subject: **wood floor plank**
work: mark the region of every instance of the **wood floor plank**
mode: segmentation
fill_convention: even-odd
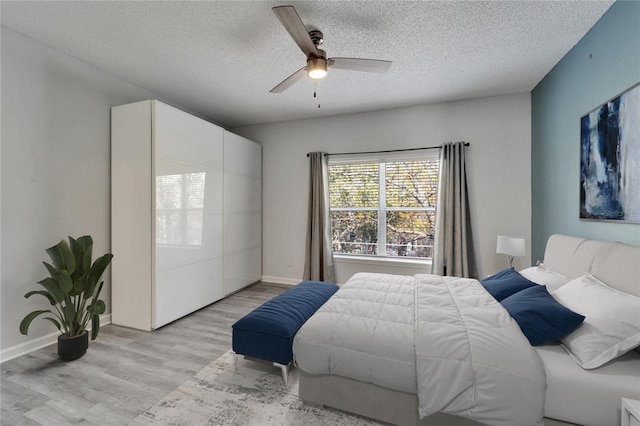
[[[91,342],[88,352],[80,359],[66,363],[58,361],[55,344],[2,364],[0,380],[0,425],[63,425],[80,423],[86,425],[125,425],[231,348],[231,327],[233,323],[258,306],[290,288],[281,284],[258,283],[153,332],[146,332],[113,325],[102,326],[97,340]]]

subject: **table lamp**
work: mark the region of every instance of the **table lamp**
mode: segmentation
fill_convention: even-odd
[[[513,257],[521,257],[525,255],[525,240],[523,237],[515,236],[497,236],[497,246],[496,253],[503,254],[507,254],[509,263],[509,267],[512,267]]]

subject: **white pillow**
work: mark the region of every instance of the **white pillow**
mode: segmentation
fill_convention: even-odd
[[[588,273],[584,275],[571,281],[557,290],[551,293],[556,300],[566,307],[586,317],[582,325],[576,330],[561,340],[562,344],[572,358],[584,369],[594,369],[633,349],[640,344],[640,298],[614,289],[603,283]]]
[[[538,284],[546,286],[548,291],[551,292],[556,290],[570,281],[570,279],[558,273],[551,270],[541,263],[540,265],[531,267],[520,271],[520,274],[529,280]]]

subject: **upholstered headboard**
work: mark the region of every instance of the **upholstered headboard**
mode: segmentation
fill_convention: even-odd
[[[614,288],[640,297],[640,247],[631,246],[617,242],[609,241],[588,240],[570,236],[556,234],[549,237],[546,247],[544,258],[544,264],[550,269],[571,278],[579,277],[585,272],[589,272],[601,281]]]

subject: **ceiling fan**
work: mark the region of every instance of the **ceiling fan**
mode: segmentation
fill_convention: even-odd
[[[272,8],[277,17],[296,43],[307,57],[307,65],[294,73],[270,90],[271,93],[281,93],[307,74],[311,79],[319,79],[327,76],[327,67],[349,70],[382,73],[387,71],[391,65],[391,61],[369,59],[337,57],[327,58],[325,51],[318,48],[323,42],[323,33],[318,30],[308,31],[293,6],[278,6]]]

